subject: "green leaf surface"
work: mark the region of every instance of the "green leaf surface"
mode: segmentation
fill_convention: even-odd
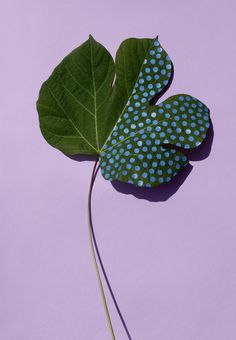
[[[116,54],[115,63],[107,50],[90,36],[87,41],[68,55],[56,68],[46,82],[42,85],[37,103],[41,130],[46,140],[53,146],[65,153],[71,155],[76,154],[99,155],[101,171],[105,179],[112,180],[118,180],[140,186],[155,186],[171,180],[182,168],[188,164],[188,160],[183,150],[198,147],[204,139],[210,124],[209,110],[202,102],[191,96],[183,94],[173,96],[155,106],[150,104],[154,98],[158,98],[169,84],[173,75],[173,66],[169,57],[162,47],[157,39],[127,39],[120,46]]]
[[[91,36],[87,41],[68,55],[55,69],[47,81],[42,85],[37,103],[37,107],[39,114],[41,130],[46,140],[52,145],[67,154],[87,154],[91,155],[96,154],[104,142],[105,136],[103,130],[103,125],[108,124],[112,128],[109,118],[109,113],[106,107],[112,92],[112,84],[115,73],[115,68],[113,60],[110,54],[102,45],[98,43]]]

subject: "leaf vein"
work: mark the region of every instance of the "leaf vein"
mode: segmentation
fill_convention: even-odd
[[[76,102],[86,110],[90,115],[95,116],[94,113],[91,112],[86,106],[82,104],[74,94],[64,85],[62,85],[69,94],[74,98]]]
[[[96,148],[87,140],[78,128],[73,121],[68,115],[63,107],[60,103],[57,98],[54,94],[48,83],[46,83],[50,93],[51,93],[52,96],[55,100],[57,104],[61,109],[64,113],[67,118],[71,123],[72,125],[75,129],[85,141],[89,146],[97,152]]]

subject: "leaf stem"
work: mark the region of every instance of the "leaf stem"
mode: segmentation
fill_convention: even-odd
[[[110,316],[107,304],[105,295],[101,278],[96,258],[93,242],[92,224],[91,211],[91,201],[92,191],[94,180],[94,176],[96,172],[96,169],[98,160],[96,160],[93,170],[89,189],[88,200],[88,218],[89,232],[89,236],[92,254],[93,259],[97,276],[98,281],[102,298],[105,311],[112,339],[115,340],[115,336]]]
[[[98,246],[96,239],[92,221],[91,206],[91,199],[93,186],[99,169],[100,165],[97,166],[97,164],[98,160],[97,160],[94,167],[92,176],[91,181],[91,186],[90,205],[90,216],[89,214],[90,222],[89,220],[90,226],[90,230],[92,235],[93,243],[93,251],[95,247],[95,249],[99,262],[102,272],[104,277],[111,296],[116,309],[121,321],[126,333],[129,340],[132,340],[131,336],[128,329],[124,319],[117,302],[107,275],[103,264]]]

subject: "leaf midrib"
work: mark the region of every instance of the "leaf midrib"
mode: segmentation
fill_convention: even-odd
[[[97,150],[99,150],[98,130],[97,121],[97,104],[96,91],[96,87],[94,73],[93,56],[92,46],[91,39],[89,40],[90,44],[90,48],[91,60],[92,80],[93,84],[94,98],[94,108],[95,126],[95,132],[96,136]]]

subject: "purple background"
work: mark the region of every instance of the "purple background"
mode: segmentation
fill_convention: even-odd
[[[236,286],[235,161],[235,116],[236,112],[235,91],[235,20],[236,2],[227,0],[169,1],[146,0],[96,1],[69,0],[13,1],[9,0],[1,3],[1,55],[1,100],[0,149],[1,169],[0,288],[0,340],[103,340],[110,339],[89,247],[86,204],[89,181],[93,164],[89,162],[79,163],[68,158],[45,142],[39,130],[35,103],[40,86],[63,57],[86,39],[90,33],[114,54],[122,40],[129,37],[153,37],[158,33],[161,43],[170,55],[175,65],[175,76],[171,87],[164,97],[178,93],[190,93],[210,106],[215,135],[210,156],[202,161],[192,163],[193,169],[177,192],[165,201],[151,202],[118,192],[99,174],[95,187],[93,204],[94,224],[103,259],[130,331],[134,340],[236,340]],[[111,313],[118,340],[127,339],[111,303]]]

